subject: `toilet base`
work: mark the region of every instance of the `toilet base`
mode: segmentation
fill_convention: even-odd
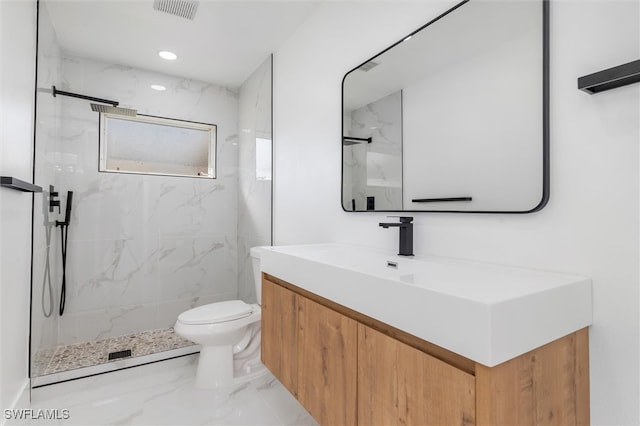
[[[201,345],[196,375],[195,385],[199,388],[215,388],[232,384],[245,380],[258,377],[267,371],[260,359],[261,336],[260,329],[260,310],[258,306],[251,316],[232,321],[207,325],[186,325],[177,320],[175,329],[176,333]]]
[[[203,346],[201,349],[196,372],[196,387],[201,388],[213,388],[228,385],[232,383],[234,370],[233,365],[233,348],[230,344],[229,346]]]
[[[209,389],[238,384],[258,378],[269,372],[260,359],[260,323],[247,327],[247,333],[250,337],[243,346],[202,346],[200,352],[196,374],[196,387],[200,388]]]

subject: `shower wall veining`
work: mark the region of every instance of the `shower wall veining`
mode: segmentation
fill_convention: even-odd
[[[271,181],[255,182],[255,136],[271,139],[270,101],[271,77],[270,59],[238,90],[76,56],[62,51],[43,7],[41,11],[38,84],[35,182],[46,188],[54,184],[61,200],[62,214],[50,213],[37,196],[34,223],[34,265],[32,327],[32,354],[49,347],[117,336],[153,329],[171,327],[180,313],[189,308],[217,301],[233,299],[239,295],[254,299],[249,257],[249,248],[254,245],[269,244],[271,240]],[[213,124],[217,125],[217,179],[211,179],[98,172],[98,113],[92,112],[88,101],[61,96],[53,97],[49,91],[54,84],[60,90],[120,101],[121,106],[137,109],[138,113]],[[47,238],[47,223],[63,219],[67,191],[74,191],[72,218],[68,235],[66,308],[63,316],[58,315],[61,276],[60,229],[49,225],[51,236]],[[45,307],[49,307],[48,285],[45,276],[48,251],[55,312],[45,319],[42,298],[44,287]],[[167,86],[165,93],[150,89],[152,83]],[[244,123],[239,127],[239,116],[244,117]],[[247,131],[238,138],[239,128]]]

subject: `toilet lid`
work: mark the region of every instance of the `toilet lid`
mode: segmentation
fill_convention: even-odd
[[[209,304],[194,308],[184,312],[178,316],[178,320],[185,324],[209,324],[228,321],[248,316],[252,313],[252,306],[240,300],[233,300]]]

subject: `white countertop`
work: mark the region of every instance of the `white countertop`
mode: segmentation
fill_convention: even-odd
[[[365,247],[336,244],[317,244],[313,245],[279,246],[268,248],[261,254],[261,270],[297,286],[407,332],[479,363],[492,367],[592,324],[592,303],[591,280],[584,277],[432,256],[407,258],[394,253]],[[397,262],[397,269],[386,266],[388,261]]]

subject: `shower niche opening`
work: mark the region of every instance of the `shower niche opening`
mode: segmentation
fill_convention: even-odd
[[[39,9],[37,91],[34,166],[34,182],[48,190],[34,198],[31,322],[31,386],[39,386],[198,352],[200,347],[176,335],[172,328],[180,312],[209,303],[240,298],[247,302],[256,302],[249,252],[250,247],[271,244],[271,172],[260,158],[271,149],[271,56],[266,59],[239,87],[223,87],[212,81],[206,82],[139,69],[132,66],[73,54],[57,35],[56,7],[71,5],[41,0]],[[59,95],[65,92],[118,101],[118,108],[135,111],[137,118],[110,121],[124,127],[134,121],[157,124],[152,137],[146,139],[129,128],[124,130],[129,142],[118,135],[109,145],[114,150],[126,147],[128,157],[113,167],[100,160],[117,151],[106,152],[101,140],[105,122],[113,112],[95,111],[87,99]],[[161,93],[148,89],[159,81],[169,89]],[[181,153],[181,168],[172,164]],[[168,122],[175,125],[173,130],[161,128]],[[61,232],[60,222],[67,222],[65,232]],[[55,85],[58,96],[52,94]]]

